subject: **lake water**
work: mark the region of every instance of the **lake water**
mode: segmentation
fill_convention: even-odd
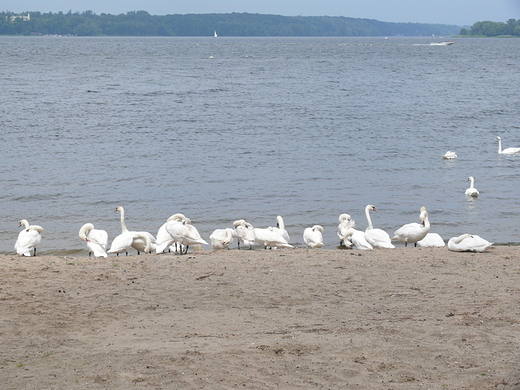
[[[453,46],[431,46],[440,38],[240,38],[0,37],[1,184],[0,253],[13,253],[20,218],[45,228],[39,254],[85,255],[88,250],[76,234],[83,223],[89,222],[108,231],[110,242],[120,231],[118,205],[125,206],[128,229],[155,233],[171,214],[181,212],[190,218],[206,241],[214,229],[227,227],[242,217],[258,228],[276,224],[276,215],[282,215],[294,245],[301,245],[304,227],[322,224],[326,248],[337,248],[337,216],[347,212],[356,220],[357,228],[365,230],[364,206],[374,204],[380,211],[372,215],[374,225],[391,233],[405,223],[417,222],[420,206],[428,207],[432,229],[446,239],[464,233],[476,234],[500,244],[520,243],[520,156],[499,156],[495,136],[501,136],[505,147],[520,146],[519,116],[520,100],[520,39],[456,39]],[[481,197],[468,200],[464,194],[467,176],[473,176]],[[457,152],[458,160],[446,161],[441,157],[448,149]]]

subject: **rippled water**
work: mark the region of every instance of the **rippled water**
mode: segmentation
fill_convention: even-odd
[[[119,215],[112,210],[120,204],[126,208],[128,228],[155,232],[169,216],[179,211],[188,216],[206,239],[214,229],[229,226],[236,219],[245,218],[259,228],[275,224],[278,213],[283,216],[293,244],[300,245],[303,228],[315,224],[324,225],[326,246],[333,249],[339,243],[335,233],[339,213],[350,213],[361,230],[365,228],[364,206],[373,203],[380,211],[372,216],[374,225],[391,233],[405,223],[417,222],[420,206],[428,207],[433,230],[446,238],[469,232],[499,243],[520,242],[519,156],[498,156],[495,136],[503,137],[504,146],[520,146],[519,123],[520,39],[459,39],[451,46],[430,46],[431,38],[156,38],[0,37],[2,135],[0,253],[12,253],[19,219],[25,218],[46,228],[40,248],[42,254],[86,254],[86,248],[76,235],[82,223],[91,222],[109,232],[110,240],[120,232]],[[481,194],[477,200],[468,200],[464,194],[470,174]],[[460,158],[445,162],[440,155],[454,149]]]

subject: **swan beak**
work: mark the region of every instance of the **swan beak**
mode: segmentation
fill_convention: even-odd
[[[374,206],[373,211],[377,212],[378,211]]]

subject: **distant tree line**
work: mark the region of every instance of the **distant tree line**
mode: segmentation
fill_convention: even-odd
[[[461,28],[460,35],[483,36],[489,37],[504,36],[515,36],[520,37],[520,20],[510,19],[506,22],[480,21],[473,24],[469,30],[464,28]]]
[[[321,16],[305,17],[300,16],[292,17],[273,15],[242,13],[216,14],[191,14],[151,15],[145,11],[135,11],[117,15],[103,13],[98,15],[89,10],[81,13],[63,12],[54,13],[26,12],[31,17],[23,19],[20,14],[0,12],[0,35],[67,35],[90,36],[212,36],[215,29],[220,36],[398,36],[450,36],[459,33],[461,27],[453,25],[413,23],[395,23],[366,19]]]

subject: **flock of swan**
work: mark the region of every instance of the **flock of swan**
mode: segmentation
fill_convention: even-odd
[[[180,213],[172,215],[159,229],[155,238],[151,233],[142,231],[129,231],[125,223],[124,207],[118,206],[114,211],[119,211],[122,232],[114,238],[108,251],[106,249],[108,242],[108,235],[106,231],[94,228],[93,224],[87,223],[82,226],[79,232],[80,239],[86,242],[89,252],[89,256],[106,257],[110,254],[128,253],[129,248],[134,248],[138,253],[163,253],[167,251],[185,254],[191,245],[209,245],[200,235],[196,228],[191,224],[191,220]],[[396,248],[391,241],[397,241],[422,247],[438,247],[445,246],[444,240],[436,233],[430,233],[430,224],[428,214],[425,207],[420,208],[419,223],[406,224],[395,231],[393,237],[383,230],[373,227],[370,212],[378,210],[372,205],[366,205],[365,212],[367,227],[365,231],[356,230],[354,220],[347,214],[340,214],[337,234],[342,246],[364,250],[383,248]],[[255,244],[261,245],[265,248],[295,248],[289,243],[290,239],[281,216],[277,216],[277,227],[254,228],[252,224],[242,219],[233,222],[233,228],[217,229],[209,236],[213,250],[228,249],[235,238],[239,250],[241,244],[250,248]],[[36,225],[31,225],[24,218],[19,225],[25,227],[20,232],[14,247],[17,254],[25,256],[36,256],[36,247],[42,239],[43,227]],[[448,240],[448,249],[452,251],[462,251],[483,252],[494,244],[476,235],[464,234]],[[316,225],[304,229],[303,240],[308,249],[323,248],[323,226]],[[520,153],[520,147],[510,147],[503,150],[501,137],[497,136],[499,154],[506,155]],[[471,175],[467,180],[471,186],[464,192],[468,197],[479,197],[479,191],[474,187],[475,179]],[[441,156],[445,159],[457,159],[457,154],[451,150]]]

